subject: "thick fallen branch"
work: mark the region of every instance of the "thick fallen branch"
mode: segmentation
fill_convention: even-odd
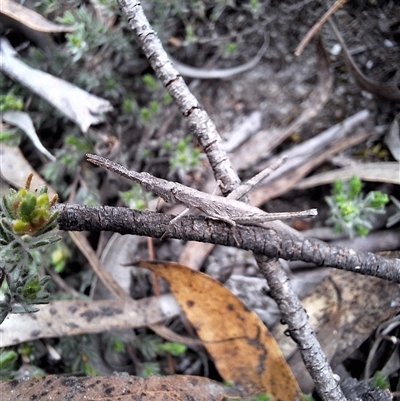
[[[400,283],[400,259],[387,259],[369,252],[359,252],[344,247],[332,246],[316,239],[305,238],[279,221],[265,223],[269,228],[239,225],[234,228],[227,223],[203,217],[185,216],[175,223],[168,225],[174,216],[153,212],[139,212],[127,208],[107,207],[89,207],[78,205],[59,205],[60,213],[58,220],[61,229],[67,231],[111,231],[123,234],[130,234],[160,238],[165,232],[165,238],[172,238],[211,243],[242,248],[273,258],[277,257],[292,261],[299,260],[314,263],[319,266],[331,267],[377,277],[391,281]]]

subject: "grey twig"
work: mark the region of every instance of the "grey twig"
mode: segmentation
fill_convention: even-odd
[[[327,400],[342,401],[346,400],[339,386],[340,378],[333,374],[328,361],[309,323],[307,315],[300,301],[294,292],[290,284],[288,276],[276,260],[272,260],[267,257],[260,255],[256,255],[256,259],[264,276],[267,280],[272,296],[277,303],[282,316],[282,320],[287,324],[292,338],[300,347],[304,363],[314,382],[322,399]]]
[[[206,153],[215,176],[216,180],[222,182],[222,191],[226,194],[232,191],[235,187],[239,185],[240,181],[235,171],[233,170],[231,162],[222,147],[222,141],[212,120],[189,89],[181,76],[170,60],[159,39],[157,34],[152,27],[144,13],[143,9],[139,1],[133,0],[118,0],[119,4],[126,16],[132,29],[135,33],[138,41],[150,64],[157,76],[171,96],[188,123],[189,128],[192,134],[196,136],[200,144]]]
[[[272,163],[271,165],[264,169],[249,180],[246,183],[242,184],[230,193],[227,197],[229,199],[234,199],[238,200],[245,196],[249,192],[255,188],[259,183],[265,179],[270,176],[270,174],[276,170],[284,164],[287,160],[287,158],[281,158]]]

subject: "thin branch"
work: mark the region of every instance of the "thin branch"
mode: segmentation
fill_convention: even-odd
[[[190,130],[196,137],[206,153],[215,176],[216,180],[222,183],[221,190],[225,193],[229,193],[241,182],[233,169],[230,161],[223,148],[221,139],[214,124],[207,113],[202,107],[196,98],[190,91],[183,79],[173,65],[163,47],[161,42],[146,17],[140,2],[132,0],[118,0],[119,5],[125,13],[131,27],[135,33],[138,41],[150,64],[158,77],[174,100],[180,111],[187,121]]]
[[[320,396],[325,400],[337,401],[346,400],[339,386],[340,378],[334,375],[327,359],[308,321],[308,317],[301,303],[291,287],[288,277],[277,261],[271,260],[267,257],[260,255],[256,255],[256,259],[260,267],[262,273],[268,282],[272,296],[277,303],[281,313],[283,321],[287,323],[291,337],[298,344],[304,363],[312,378]]]
[[[323,25],[325,24],[329,17],[333,14],[347,2],[347,0],[337,0],[332,7],[331,6],[328,10],[320,19],[308,32],[297,47],[294,54],[297,56],[300,56],[306,46],[315,34],[316,32],[320,30]]]

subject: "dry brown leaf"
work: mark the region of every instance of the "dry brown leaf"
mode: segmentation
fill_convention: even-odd
[[[216,382],[206,378],[193,376],[167,376],[163,377],[153,376],[142,378],[131,376],[124,374],[117,374],[107,377],[66,377],[48,376],[27,380],[0,381],[1,401],[43,400],[67,400],[80,401],[131,400],[164,401],[172,400],[179,401],[195,400],[200,401],[220,401],[225,397],[238,398],[242,395],[232,388],[227,388]]]
[[[179,263],[189,267],[193,270],[199,270],[203,264],[205,259],[207,258],[214,247],[214,244],[202,243],[194,241],[189,241],[185,246],[182,251],[179,257]]]
[[[52,161],[56,161],[56,158],[44,147],[39,138],[34,126],[32,119],[28,113],[15,110],[10,110],[2,114],[2,119],[7,123],[13,126],[17,127],[25,133],[30,139],[35,147]]]
[[[42,32],[73,32],[73,27],[66,25],[57,24],[49,21],[38,13],[10,0],[2,0],[1,3],[0,15],[2,14],[7,16],[34,30]]]
[[[332,127],[315,137],[300,144],[293,148],[283,152],[278,157],[288,157],[288,162],[275,173],[262,182],[254,191],[249,194],[249,200],[251,205],[260,205],[288,191],[288,188],[293,188],[296,183],[305,176],[317,166],[321,164],[330,156],[358,144],[375,135],[376,133],[372,128],[363,126],[368,124],[370,120],[369,114],[365,109],[348,118],[341,123]]]
[[[46,185],[48,188],[49,195],[52,197],[56,192],[50,187],[47,184],[41,177],[32,167],[26,159],[19,148],[9,146],[4,143],[0,143],[0,174],[4,179],[15,187],[20,188],[25,186],[26,178],[32,171],[34,174],[31,185],[32,188],[40,188]]]
[[[32,68],[19,59],[17,53],[12,47],[6,38],[1,38],[0,41],[0,70],[11,78],[17,81],[44,99],[61,112],[68,118],[76,123],[85,134],[91,125],[98,124],[105,120],[104,114],[114,109],[109,101],[98,97],[89,93],[70,83],[45,72]]]
[[[384,141],[386,145],[395,159],[400,162],[400,113],[398,113],[394,118],[394,119],[386,135],[385,136]]]
[[[216,366],[223,379],[240,384],[250,392],[266,392],[276,399],[283,401],[302,399],[301,391],[276,342],[260,319],[243,305],[240,300],[221,284],[203,273],[193,271],[185,266],[175,263],[141,261],[138,266],[148,268],[167,281],[173,294],[184,311],[187,318],[193,325],[207,350],[213,358]]]
[[[347,180],[356,174],[362,181],[379,182],[385,182],[400,185],[400,163],[396,162],[381,162],[377,163],[362,163],[318,174],[304,179],[294,186],[297,189],[303,189],[310,188],[321,185],[329,184],[338,179],[343,180]]]
[[[31,314],[9,314],[0,327],[1,346],[5,347],[41,338],[69,336],[87,333],[98,333],[110,330],[118,330],[156,324],[179,314],[181,310],[173,297],[169,294],[158,297],[153,297],[122,302],[113,300],[91,301],[74,300],[70,301],[53,301],[45,305],[40,305],[38,312]]]

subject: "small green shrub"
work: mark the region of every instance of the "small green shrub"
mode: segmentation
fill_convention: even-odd
[[[169,159],[170,170],[169,174],[172,175],[180,170],[186,172],[191,169],[197,166],[199,162],[200,153],[199,149],[193,147],[191,143],[191,138],[188,136],[183,139],[179,140],[175,146],[167,141],[164,145],[164,149],[171,152]]]
[[[18,191],[10,189],[8,193],[1,198],[0,227],[0,323],[4,321],[8,313],[34,312],[38,310],[34,305],[48,302],[49,295],[46,289],[46,285],[50,278],[47,276],[40,278],[37,273],[30,268],[33,261],[32,250],[57,242],[60,238],[56,233],[58,212],[50,210],[58,198],[49,199],[46,186],[38,191],[30,191],[30,185],[33,174],[27,178],[26,186]]]
[[[386,389],[390,388],[390,383],[389,385],[388,377],[380,372],[382,371],[377,371],[374,375],[372,379],[371,386],[373,388]]]
[[[361,192],[362,184],[358,177],[354,176],[348,181],[344,182],[340,180],[335,180],[332,190],[332,195],[325,198],[330,208],[330,217],[326,223],[334,225],[334,232],[344,232],[352,238],[356,235],[363,236],[367,235],[372,227],[371,222],[375,214],[383,214],[385,205],[388,201],[388,196],[380,191],[371,191],[366,196]]]

